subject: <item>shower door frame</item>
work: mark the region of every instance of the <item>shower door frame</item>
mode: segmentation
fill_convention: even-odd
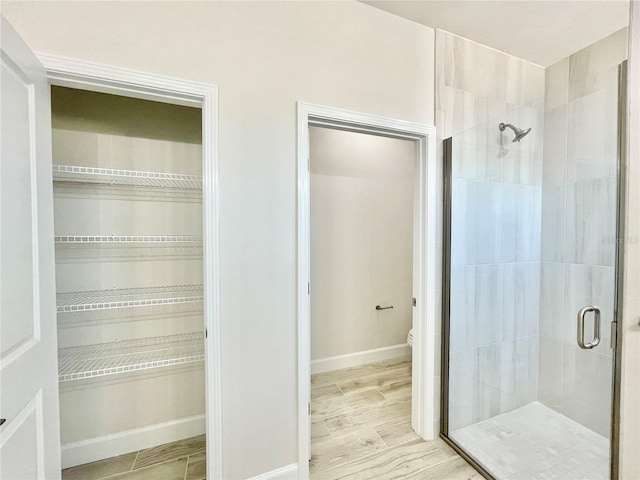
[[[452,190],[452,158],[453,136],[443,140],[443,241],[442,282],[442,336],[441,359],[440,437],[479,472],[482,476],[490,480],[494,480],[495,477],[449,437],[449,356],[450,334],[450,291],[451,269],[451,212]]]
[[[617,207],[616,228],[616,250],[615,267],[614,310],[612,336],[613,353],[612,366],[613,371],[611,387],[612,391],[610,443],[610,479],[615,480],[619,479],[620,407],[622,345],[622,327],[624,266],[625,210],[627,179],[626,169],[627,155],[626,143],[627,139],[627,60],[618,66],[618,125],[616,170],[617,180],[616,203]],[[441,366],[440,437],[487,479],[495,480],[494,476],[453,440],[449,436],[449,369],[451,252],[451,212],[452,190],[452,160],[453,136],[443,140],[443,251],[442,274],[442,333]]]

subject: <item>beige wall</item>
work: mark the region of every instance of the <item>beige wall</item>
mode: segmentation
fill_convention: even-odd
[[[311,253],[311,360],[359,352],[406,343],[406,338],[412,322],[412,280],[414,143],[410,141],[316,127],[310,127]],[[375,311],[375,305],[393,305],[394,309]]]
[[[299,100],[433,125],[434,31],[357,2],[2,2],[2,12],[34,50],[219,85],[220,229],[221,279],[223,434],[224,477],[230,479],[245,478],[297,462],[296,299],[296,101]]]
[[[56,86],[51,89],[52,127],[56,129],[89,132],[194,144],[201,144],[202,132],[201,123],[201,109],[152,101]],[[155,168],[162,168],[156,164]]]

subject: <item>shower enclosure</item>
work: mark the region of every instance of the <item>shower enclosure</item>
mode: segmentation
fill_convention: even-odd
[[[580,90],[568,91],[562,118],[553,111],[520,108],[445,140],[445,198],[443,284],[443,326],[441,435],[488,479],[616,479],[616,341],[620,244],[620,192],[624,175],[621,162],[624,85],[625,63],[598,74],[596,81],[579,85]]]

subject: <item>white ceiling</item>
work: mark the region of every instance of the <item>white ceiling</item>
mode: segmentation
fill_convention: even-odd
[[[588,45],[628,25],[629,9],[629,0],[513,0],[509,1],[493,0],[410,0],[392,0],[380,1],[360,0],[367,4],[429,27],[442,29],[546,67]]]

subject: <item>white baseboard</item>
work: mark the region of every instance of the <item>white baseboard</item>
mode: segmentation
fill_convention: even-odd
[[[298,480],[298,465],[294,463],[253,477],[247,480]]]
[[[411,349],[407,343],[386,347],[337,356],[314,360],[311,361],[311,374],[326,372],[365,364],[410,355]]]
[[[166,443],[204,434],[206,430],[206,418],[203,414],[153,425],[71,443],[62,446],[62,468],[67,468],[132,452]]]

